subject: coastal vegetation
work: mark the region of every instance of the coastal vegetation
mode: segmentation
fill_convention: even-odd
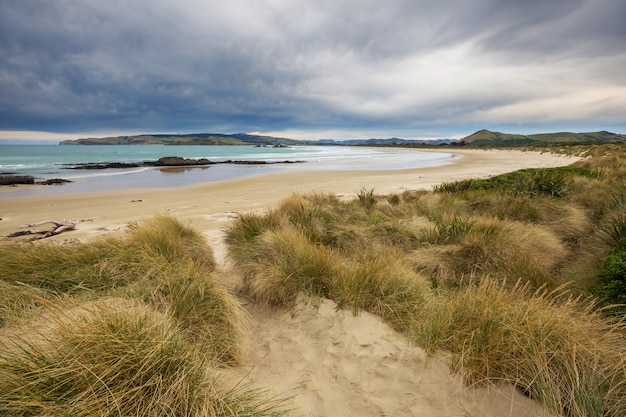
[[[0,416],[96,415],[101,416],[283,416],[281,400],[247,388],[244,382],[224,380],[219,368],[239,362],[243,343],[244,318],[239,301],[218,282],[214,274],[215,264],[212,251],[200,233],[167,216],[159,216],[130,226],[127,236],[74,245],[31,244],[25,245],[12,244],[0,246],[0,401]]]
[[[430,353],[446,353],[452,367],[470,385],[510,383],[560,416],[626,416],[626,274],[626,170],[624,145],[607,144],[566,148],[584,158],[571,166],[523,170],[492,177],[439,184],[433,189],[383,195],[364,187],[351,199],[331,194],[293,194],[268,211],[241,214],[226,227],[227,252],[247,300],[290,308],[301,293],[334,300],[339,308],[373,313]],[[201,233],[163,214],[129,226],[127,235],[71,245],[37,244],[0,244],[0,416],[93,415],[286,416],[283,400],[224,378],[222,369],[242,361],[245,323],[241,300],[221,284],[212,250]]]
[[[276,208],[261,214],[243,214],[227,229],[227,242],[233,263],[243,276],[245,290],[254,300],[290,307],[299,292],[336,300],[338,307],[374,313],[428,351],[449,351],[452,365],[471,384],[508,382],[561,416],[626,416],[626,330],[622,306],[613,305],[626,301],[624,266],[626,234],[624,181],[626,152],[620,144],[578,148],[577,152],[592,155],[568,167],[523,170],[490,178],[444,183],[430,191],[413,191],[381,196],[363,188],[354,200],[341,200],[333,194],[292,195]]]

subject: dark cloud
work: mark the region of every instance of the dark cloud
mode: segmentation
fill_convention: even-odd
[[[202,130],[247,131],[363,130],[418,135],[434,131],[447,132],[473,125],[528,123],[565,123],[589,119],[588,124],[625,126],[626,102],[626,29],[620,20],[626,15],[626,3],[620,0],[487,0],[464,2],[447,0],[427,1],[322,0],[317,2],[279,0],[187,1],[58,0],[0,1],[0,130],[39,130],[59,132],[102,130],[187,131]]]

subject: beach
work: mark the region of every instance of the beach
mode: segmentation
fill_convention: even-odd
[[[33,189],[32,195],[13,198],[0,187],[0,236],[5,236],[27,225],[44,220],[70,220],[77,223],[76,230],[58,237],[83,240],[121,230],[129,223],[160,213],[168,213],[206,232],[218,230],[239,212],[270,208],[292,193],[309,193],[316,192],[333,193],[346,199],[354,196],[363,188],[382,194],[420,189],[428,190],[439,183],[469,178],[483,178],[523,168],[561,166],[574,162],[574,158],[548,153],[501,150],[454,150],[457,156],[444,165],[411,169],[361,171],[357,170],[336,170],[312,171],[300,170],[257,175],[231,180],[171,188],[140,188],[74,193],[57,192],[53,194],[37,195],[37,187],[60,187],[64,186],[20,186]]]
[[[331,301],[302,298],[291,311],[244,302],[250,318],[250,330],[243,365],[225,371],[226,376],[235,380],[250,380],[253,385],[267,389],[274,394],[287,396],[296,416],[546,416],[550,415],[535,403],[509,386],[481,388],[467,387],[448,368],[444,357],[427,355],[419,347],[413,346],[377,318],[366,313],[355,316],[349,312],[337,310]],[[48,239],[54,241],[83,241],[123,233],[129,223],[160,214],[169,214],[203,232],[212,247],[219,264],[218,273],[223,282],[236,292],[239,278],[230,269],[222,240],[224,228],[238,213],[263,210],[273,207],[292,193],[333,193],[342,198],[352,198],[363,188],[381,194],[431,188],[439,183],[470,178],[483,178],[523,168],[550,167],[568,165],[577,159],[556,154],[505,150],[455,150],[457,156],[444,165],[422,168],[372,171],[340,170],[280,172],[205,184],[173,188],[127,189],[70,194],[38,195],[11,198],[0,190],[0,236],[27,229],[27,225],[46,220],[72,220],[77,228]]]

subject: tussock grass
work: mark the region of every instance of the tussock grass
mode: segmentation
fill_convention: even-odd
[[[215,267],[213,253],[204,236],[197,231],[168,215],[157,215],[139,222],[130,224],[128,233],[124,243],[134,258],[139,256],[144,257],[153,262],[170,263],[175,263],[185,260],[189,260],[209,271],[213,271]]]
[[[208,341],[207,350],[227,362],[239,360],[241,355],[244,321],[242,310],[236,299],[216,283],[212,275],[215,265],[212,250],[201,234],[170,216],[159,215],[132,225],[124,238],[112,238],[85,244],[59,246],[50,244],[6,245],[0,246],[0,298],[7,300],[0,312],[0,320],[4,321],[36,306],[38,301],[23,294],[37,292],[40,297],[52,299],[61,295],[92,299],[115,294],[141,299],[161,310],[169,312],[193,339]]]
[[[564,197],[569,191],[569,184],[573,176],[598,177],[598,173],[585,167],[565,166],[566,167],[524,169],[486,179],[470,179],[438,185],[434,188],[435,192],[453,193],[472,190],[489,190],[507,194],[520,195],[546,195],[552,197]]]
[[[62,246],[49,244],[10,244],[0,245],[0,279],[6,282],[19,282],[39,288],[56,292],[70,293],[87,289],[97,291],[108,289],[128,284],[133,278],[131,273],[119,265],[114,258],[125,250],[118,247],[118,240],[104,240],[90,245],[66,245]]]
[[[622,416],[626,411],[626,348],[623,323],[612,323],[603,317],[592,301],[572,297],[560,288],[552,292],[542,289],[532,292],[528,284],[518,284],[512,288],[493,280],[483,280],[480,284],[453,292],[433,303],[416,334],[417,343],[431,350],[444,349],[454,354],[454,366],[471,383],[484,383],[490,381],[509,381],[554,411],[567,416]]]
[[[148,303],[167,312],[180,326],[182,331],[193,341],[204,345],[207,354],[212,354],[214,359],[224,363],[236,363],[240,362],[244,346],[244,330],[246,326],[246,321],[239,301],[222,286],[192,263],[183,262],[160,272]]]
[[[245,320],[241,306],[237,299],[218,283],[213,275],[215,264],[212,251],[201,234],[168,216],[157,216],[132,225],[124,238],[111,238],[84,244],[57,246],[50,244],[0,245],[0,323],[4,337],[0,338],[0,416],[96,415],[101,416],[285,416],[281,401],[267,396],[263,392],[245,389],[245,382],[224,382],[217,368],[241,361]]]
[[[39,299],[43,299],[47,296],[46,292],[34,287],[28,286],[18,282],[13,283],[0,280],[0,327],[10,325],[18,322],[20,317],[26,312],[34,311],[41,306]],[[31,294],[35,294],[38,298],[33,298]]]
[[[374,193],[374,189],[367,189],[363,188],[357,195],[359,203],[362,207],[366,209],[370,209],[374,207],[378,200]]]
[[[254,299],[274,304],[284,305],[293,302],[301,290],[313,295],[323,296],[327,295],[331,280],[338,269],[340,261],[336,254],[331,250],[310,242],[301,230],[288,224],[280,230],[274,231],[270,230],[260,236],[254,250],[250,252],[247,260],[236,260],[238,266],[244,277],[244,288]]]
[[[200,349],[181,336],[176,323],[168,316],[138,302],[108,300],[84,305],[69,312],[62,306],[50,305],[40,324],[46,329],[35,334],[31,331],[0,340],[0,415],[13,416],[48,416],[52,415],[99,416],[264,416],[279,415],[277,402],[260,398],[258,393],[228,387],[208,357]]]
[[[411,330],[414,321],[424,309],[431,294],[428,281],[423,277],[415,273],[402,255],[397,249],[389,248],[374,248],[359,258],[346,262],[334,278],[329,293],[329,297],[336,301],[340,308],[350,308],[356,315],[360,311],[366,311],[380,317],[395,329],[401,332],[407,332]]]
[[[456,285],[468,277],[479,275],[496,275],[506,280],[523,278],[537,286],[549,281],[550,272],[566,257],[567,252],[561,240],[548,230],[535,225],[489,218],[479,217],[472,220],[452,218],[445,222],[436,223],[434,227],[424,233],[423,240],[432,245],[415,251],[409,256],[416,270],[427,272],[438,285]]]
[[[201,234],[168,216],[157,216],[131,226],[125,238],[111,238],[84,244],[58,246],[52,244],[0,245],[0,281],[6,302],[0,310],[0,323],[19,317],[25,311],[31,310],[42,303],[26,294],[35,293],[42,299],[55,299],[62,295],[95,300],[113,294],[139,299],[163,311],[168,311],[192,339],[209,342],[206,350],[228,362],[238,360],[242,350],[241,342],[244,329],[243,313],[235,298],[216,283],[212,274],[215,264],[212,251]]]

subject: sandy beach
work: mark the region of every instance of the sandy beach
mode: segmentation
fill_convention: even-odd
[[[535,403],[508,386],[475,389],[465,387],[459,377],[452,375],[443,358],[429,357],[418,347],[411,345],[377,318],[365,313],[356,317],[349,312],[337,311],[332,302],[303,298],[292,312],[254,304],[245,305],[250,314],[250,332],[244,365],[226,372],[228,377],[247,380],[276,394],[289,396],[296,416],[550,416]],[[169,189],[127,189],[110,192],[48,195],[12,198],[0,189],[0,237],[25,229],[26,225],[46,220],[73,220],[77,229],[50,239],[84,241],[124,231],[128,223],[162,213],[168,213],[200,230],[206,235],[220,265],[218,272],[225,282],[236,288],[238,278],[230,271],[222,239],[222,228],[240,212],[270,208],[292,193],[329,192],[348,199],[365,187],[381,194],[429,188],[442,182],[471,178],[483,178],[523,168],[563,166],[572,163],[576,159],[555,154],[502,150],[453,150],[459,155],[443,166],[405,170],[375,171],[323,171],[268,174],[228,181]]]
[[[205,231],[218,230],[239,212],[272,207],[292,193],[329,192],[345,197],[354,196],[362,188],[371,189],[380,194],[418,189],[430,189],[441,182],[458,180],[466,178],[483,178],[523,168],[560,166],[572,163],[575,159],[556,154],[500,150],[453,150],[458,156],[441,166],[403,170],[375,171],[342,170],[334,171],[302,171],[274,173],[200,185],[158,189],[123,189],[112,191],[86,192],[75,194],[56,193],[52,195],[13,197],[0,187],[0,237],[21,229],[25,225],[48,219],[59,220],[68,219],[77,223],[76,230],[58,237],[83,240],[122,229],[129,223],[159,213],[168,213]]]

